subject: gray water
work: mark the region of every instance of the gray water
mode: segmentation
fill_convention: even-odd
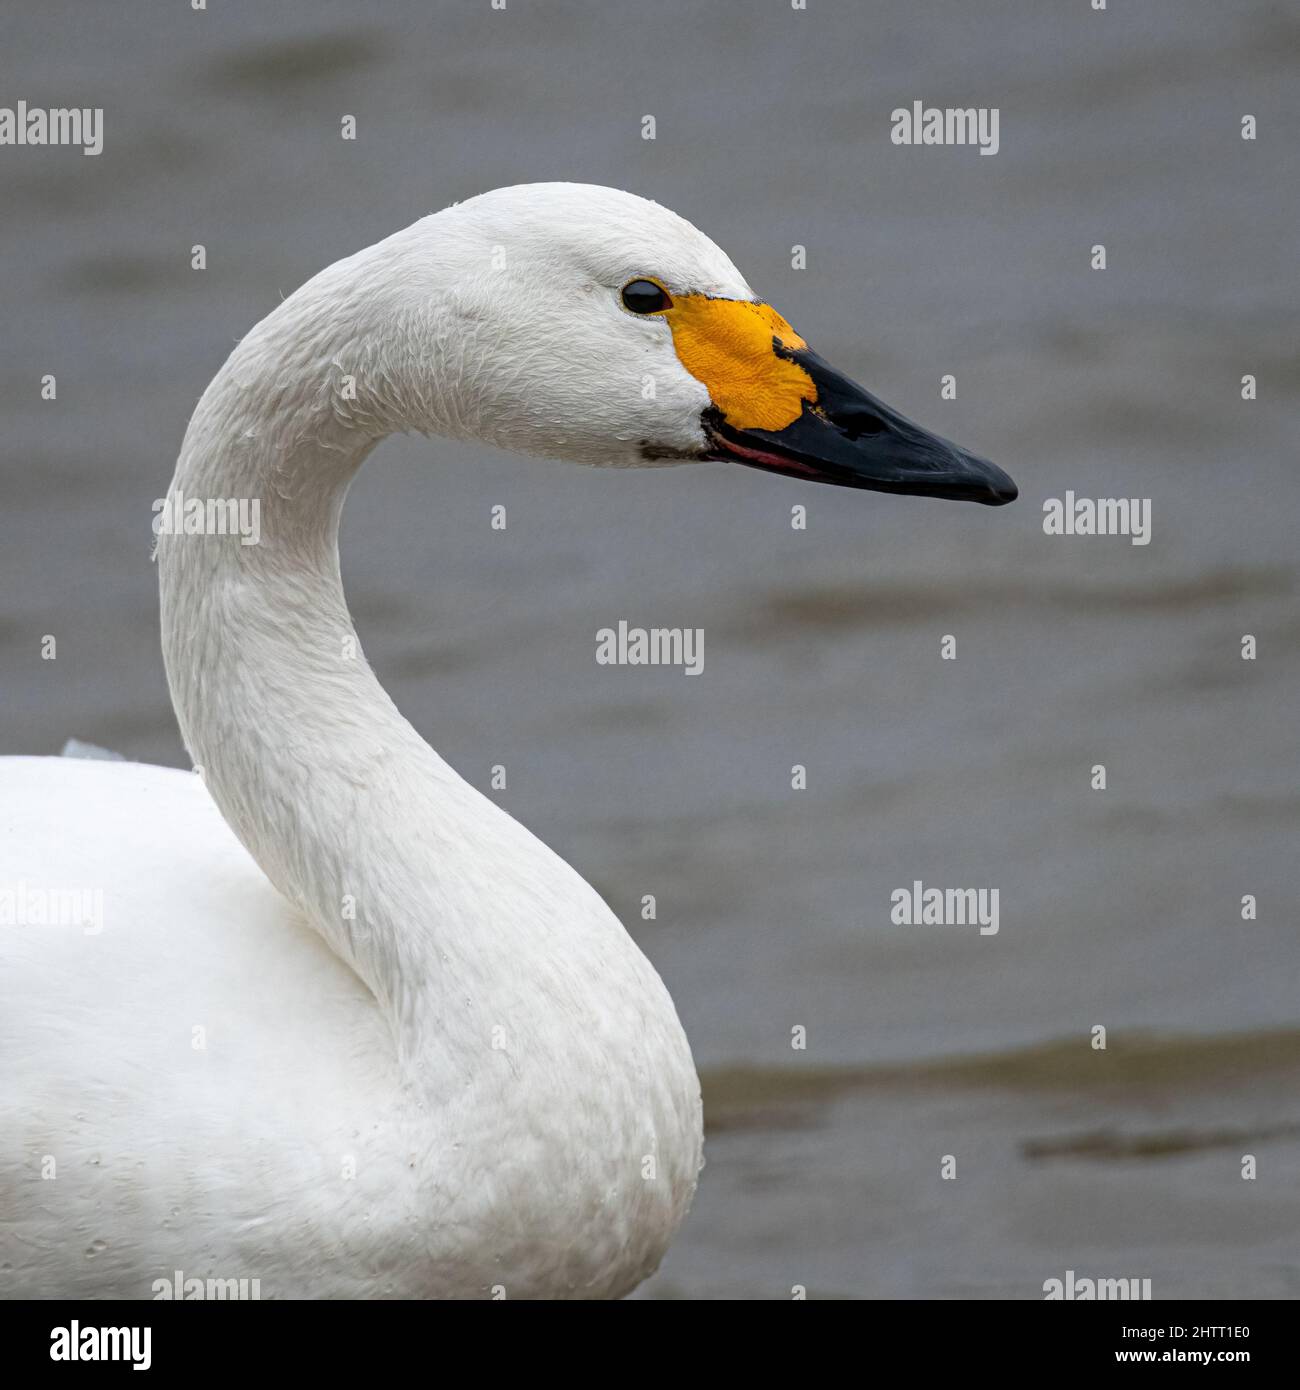
[[[647,1296],[1033,1297],[1063,1273],[1152,1278],[1155,1296],[1292,1296],[1300,1290],[1300,1026],[1297,1022],[1297,610],[1296,111],[1300,15],[1288,4],[1161,0],[1125,5],[813,0],[805,13],[774,3],[354,3],[46,4],[0,18],[0,102],[104,107],[105,151],[0,148],[1,751],[54,753],[73,734],[144,760],[184,765],[158,657],[150,503],[164,491],[190,409],[238,336],[318,268],[447,203],[505,183],[564,178],[623,186],[672,206],[706,230],[818,351],[899,408],[1006,466],[1023,497],[1002,511],[817,488],[723,464],[632,473],[594,471],[465,446],[390,440],[363,471],[344,522],[344,576],[367,653],[401,708],[461,773],[485,790],[493,763],[509,769],[501,802],[596,884],[667,979],[703,1070],[711,1142],[697,1205]],[[596,666],[595,632],[618,622],[705,629],[705,674]],[[1000,152],[892,146],[889,112],[913,102],[1001,109]],[[1152,543],[1045,536],[1041,504],[1064,493],[1151,498]],[[1000,889],[1000,932],[890,924],[890,893],[914,882]],[[58,401],[40,401],[43,373],[58,375]],[[495,503],[508,506],[508,532],[488,530]]]

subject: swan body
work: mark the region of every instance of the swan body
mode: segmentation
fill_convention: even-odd
[[[703,1157],[699,1086],[686,1038],[664,985],[610,910],[574,870],[448,767],[391,704],[362,655],[338,578],[337,528],[349,482],[382,437],[405,430],[615,467],[726,458],[823,482],[1005,502],[1006,475],[908,422],[820,362],[705,235],[668,210],[616,190],[546,183],[502,190],[447,209],[322,272],[281,304],[240,343],[200,400],[185,436],[169,498],[258,500],[259,537],[162,527],[158,545],[163,653],[177,718],[196,772],[76,759],[0,759],[0,1291],[11,1296],[150,1297],[173,1278],[258,1279],[262,1296],[597,1297],[624,1294],[654,1270],[689,1206]],[[98,893],[98,927],[36,924],[13,904],[80,888]]]
[[[8,758],[0,782],[0,827],[22,848],[25,884],[104,889],[99,922],[8,931],[0,1038],[6,1070],[2,1113],[4,1202],[0,1288],[11,1296],[150,1297],[159,1278],[259,1279],[261,1296],[424,1296],[622,1292],[654,1267],[692,1189],[699,1160],[699,1101],[688,1049],[664,987],[591,889],[520,827],[511,849],[516,883],[465,882],[463,892],[497,904],[501,978],[473,979],[467,961],[438,961],[457,983],[428,1023],[460,1041],[463,1061],[434,1050],[434,1075],[407,1076],[375,996],[272,887],[224,822],[195,774],[136,764]],[[535,940],[538,892],[562,906],[567,954]],[[483,799],[484,817],[465,826],[469,840],[515,824]],[[642,1154],[659,1157],[663,1182],[641,1179]],[[492,1028],[501,1025],[506,1046],[494,1052]]]

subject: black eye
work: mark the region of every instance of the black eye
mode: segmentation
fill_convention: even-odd
[[[622,302],[629,311],[639,314],[648,314],[666,310],[672,306],[672,301],[666,292],[656,283],[643,279],[636,279],[625,285],[622,291]]]

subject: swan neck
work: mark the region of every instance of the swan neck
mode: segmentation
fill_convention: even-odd
[[[339,411],[328,342],[308,348],[297,334],[275,334],[275,314],[241,345],[205,393],[188,428],[169,495],[168,530],[158,535],[163,651],[173,702],[187,748],[223,816],[277,888],[300,908],[330,945],[393,1011],[428,972],[412,968],[412,941],[394,883],[373,883],[377,864],[399,864],[403,874],[427,858],[427,846],[409,846],[412,807],[432,797],[449,770],[400,715],[367,664],[343,595],[337,538],[344,500],[356,472],[386,431]],[[257,520],[241,534],[177,531],[178,520],[198,508],[209,518]]]
[[[512,1297],[554,1291],[622,1294],[652,1271],[691,1199],[701,1159],[700,1091],[685,1036],[663,984],[596,892],[530,833],[456,775],[401,716],[367,664],[342,594],[337,531],[348,487],[375,444],[395,430],[485,438],[474,374],[479,345],[429,301],[439,243],[421,223],[311,280],[245,337],[202,397],[186,434],[168,498],[200,504],[258,503],[258,536],[164,528],[158,538],[163,655],[184,743],[223,817],[269,879],[371,990],[395,1037],[403,1130],[374,1127],[376,1144],[402,1144],[398,1183],[411,1183],[413,1208],[433,1212],[438,1276],[458,1288],[488,1288],[509,1271]],[[333,1002],[321,1001],[321,1026],[352,1027]],[[419,1238],[420,1224],[406,1220],[398,1233],[406,1248]],[[419,300],[420,332],[411,325],[412,295]]]

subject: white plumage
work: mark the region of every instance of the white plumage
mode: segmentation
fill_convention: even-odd
[[[626,194],[572,184],[504,189],[446,210],[320,273],[247,335],[205,393],[188,428],[172,488],[187,497],[261,499],[260,544],[207,536],[160,536],[163,650],[181,731],[201,775],[132,764],[55,759],[0,759],[0,886],[103,890],[103,931],[17,925],[0,930],[0,1285],[7,1294],[150,1297],[156,1279],[257,1277],[263,1296],[613,1296],[653,1272],[691,1200],[701,1159],[700,1092],[688,1045],[663,984],[603,901],[570,867],[451,770],[396,711],[360,654],[338,580],[337,525],[348,483],[377,441],[400,429],[465,438],[597,464],[640,465],[648,454],[701,453],[708,391],[679,364],[667,327],[620,310],[617,285],[647,272],[694,293],[753,298],[727,257],[676,214]]]

